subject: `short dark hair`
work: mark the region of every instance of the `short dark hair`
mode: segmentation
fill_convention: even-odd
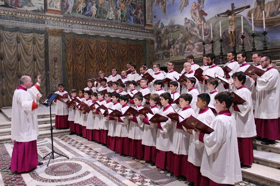
[[[213,85],[215,85],[215,89],[218,85],[218,80],[213,78],[211,78],[207,80],[207,82]]]
[[[132,82],[131,80],[129,84],[133,84],[134,86],[138,86],[137,85],[136,81],[132,80]]]
[[[160,68],[160,64],[158,63],[154,63],[153,66],[155,65],[156,66],[159,68]]]
[[[143,68],[143,70],[146,70],[148,68],[144,65],[143,65],[139,68]]]
[[[215,100],[217,100],[221,103],[225,102],[226,106],[227,109],[228,107],[228,110],[231,106],[233,102],[234,98],[234,97],[230,92],[226,91],[218,93],[215,97]]]
[[[65,87],[66,86],[62,83],[60,83],[59,82],[58,87],[61,86]]]
[[[185,100],[185,101],[189,101],[189,105],[191,103],[192,99],[193,99],[191,94],[185,93],[184,94],[180,94],[182,95],[178,98],[181,98]]]
[[[195,85],[196,83],[196,78],[192,77],[188,77],[187,79],[189,79],[191,83]]]
[[[246,58],[246,53],[244,52],[238,52],[239,53],[236,55],[240,55],[244,58]]]
[[[125,88],[125,85],[123,83],[119,83],[121,84],[117,85],[123,88]]]
[[[234,56],[236,56],[236,53],[233,51],[231,51],[227,53],[230,53]]]
[[[150,97],[150,99],[154,100],[156,102],[160,101],[159,100],[159,95],[157,94],[151,94]]]
[[[171,63],[174,67],[175,65],[175,63],[170,61],[167,63]]]
[[[136,98],[141,101],[143,101],[143,95],[139,92],[140,93],[136,93],[134,96],[134,98]]]
[[[131,66],[135,68],[133,69],[136,69],[136,65],[132,64]]]
[[[105,92],[103,91],[101,91],[96,94],[99,94],[104,96]]]
[[[119,100],[122,100],[128,102],[129,98],[127,95],[120,95]]]
[[[211,53],[209,53],[205,56],[208,57],[212,60],[215,59],[215,55]]]
[[[94,96],[97,97],[97,93],[95,92],[91,94]]]
[[[77,92],[76,89],[72,89],[71,92],[72,93],[76,93]]]
[[[175,86],[176,87],[178,87],[178,82],[176,81],[172,81],[168,84]]]
[[[115,81],[113,82],[112,83],[112,84],[116,84],[118,87],[119,83]]]
[[[206,102],[208,106],[208,104],[209,104],[211,99],[209,95],[210,94],[204,93],[202,93],[197,96],[197,97],[201,99],[201,100]]]
[[[119,98],[120,96],[120,94],[118,93],[113,93],[111,97],[114,97]]]
[[[84,89],[80,89],[79,92],[80,90],[83,94],[84,93]]]
[[[170,102],[172,98],[171,99],[171,94],[168,92],[164,92],[166,93],[163,93],[159,96],[165,99],[166,101],[168,99]]]
[[[162,88],[163,85],[163,81],[161,80],[157,80],[153,83],[156,85],[161,85]]]
[[[142,81],[142,80],[146,82],[147,84],[148,80],[145,78],[141,78],[140,81]]]
[[[90,97],[91,93],[90,91],[89,91],[84,91],[84,93],[87,93]]]
[[[111,92],[107,92],[107,93],[104,94],[106,95],[107,94],[109,97],[112,97],[112,93]]]
[[[261,57],[263,56],[262,53],[258,52],[253,52],[252,56],[256,54],[257,55]]]
[[[93,80],[92,79],[88,79],[87,82],[92,82],[93,84]]]
[[[263,55],[265,56],[261,56],[265,58],[265,60],[269,60],[269,61],[271,65],[271,57],[267,55]]]
[[[193,55],[189,55],[188,54],[187,59],[193,59],[194,61],[194,56]]]
[[[242,85],[244,85],[246,81],[246,74],[244,72],[240,71],[239,72],[235,72],[232,76],[233,79],[237,78],[241,83],[242,81]]]
[[[102,78],[101,81],[102,83],[102,81],[107,82],[107,79],[106,78]]]
[[[117,68],[112,68],[112,70],[115,69],[117,71],[119,70]]]

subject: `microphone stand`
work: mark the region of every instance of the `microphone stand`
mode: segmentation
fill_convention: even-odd
[[[52,119],[52,115],[51,108],[52,102],[57,96],[57,94],[50,94],[47,98],[43,104],[44,105],[50,108],[50,123],[51,139],[51,152],[49,153],[45,156],[42,158],[44,159],[48,156],[50,155],[49,160],[47,166],[48,168],[51,159],[54,159],[54,154],[56,154],[60,156],[62,156],[68,159],[70,158],[66,156],[57,152],[54,150],[53,139],[53,132]]]

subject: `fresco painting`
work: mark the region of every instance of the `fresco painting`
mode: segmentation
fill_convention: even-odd
[[[205,43],[205,49],[206,53],[212,52],[212,46],[211,41],[214,40],[214,53],[219,56],[220,50],[220,38],[223,38],[223,47],[224,53],[233,50],[233,46],[236,46],[236,51],[240,51],[242,47],[242,41],[244,41],[245,51],[252,51],[252,34],[254,29],[256,49],[261,51],[263,48],[264,35],[262,34],[264,30],[263,17],[263,13],[265,18],[265,28],[267,33],[266,37],[268,48],[280,48],[280,34],[278,34],[280,30],[280,0],[274,0],[267,1],[263,0],[232,0],[228,1],[220,0],[153,0],[153,20],[155,43],[155,59],[158,61],[174,61],[186,59],[187,56],[191,54],[200,58],[203,54],[203,40]],[[243,30],[244,40],[241,39],[242,33],[242,18],[243,20]],[[252,17],[254,21],[254,25],[252,28]]]

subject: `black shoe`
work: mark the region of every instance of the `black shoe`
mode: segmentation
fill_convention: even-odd
[[[251,168],[251,166],[249,165],[244,165],[241,161],[241,168]]]
[[[170,172],[170,176],[173,177],[174,177],[174,176],[173,172]]]
[[[39,166],[43,165],[43,162],[40,162],[39,160],[38,164]]]
[[[150,163],[151,166],[155,166],[155,163],[154,162],[150,162]]]
[[[179,176],[179,180],[182,181],[188,181],[185,179],[187,178],[183,176]]]
[[[74,135],[76,133],[72,132],[68,135]]]
[[[275,140],[268,140],[268,143],[271,144],[275,144],[276,143]]]

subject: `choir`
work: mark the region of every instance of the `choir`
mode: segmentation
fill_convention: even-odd
[[[127,70],[123,70],[119,76],[117,68],[112,69],[112,73],[107,79],[103,71],[99,71],[99,78],[88,79],[86,89],[77,91],[72,89],[70,97],[64,89],[64,84],[59,84],[57,93],[55,126],[57,129],[70,127],[71,134],[75,134],[104,145],[122,156],[129,156],[137,160],[144,160],[162,170],[166,170],[176,177],[187,180],[195,185],[234,185],[234,183],[242,180],[241,167],[250,167],[253,162],[253,137],[257,137],[262,140],[262,144],[274,144],[276,139],[280,139],[280,107],[279,100],[280,90],[279,72],[272,67],[270,56],[262,56],[258,53],[253,54],[254,64],[250,66],[246,61],[245,53],[228,52],[227,57],[228,62],[222,67],[215,64],[215,56],[211,54],[203,55],[203,66],[195,65],[193,56],[188,56],[188,61],[184,64],[184,68],[180,74],[174,70],[174,63],[169,62],[167,68],[169,72],[160,71],[160,64],[154,64],[152,69],[148,69],[146,65],[140,66],[140,74],[136,73],[135,65],[128,63]],[[248,72],[249,66],[252,70],[258,68],[262,74]],[[190,122],[191,116],[196,118],[198,122]],[[208,126],[213,131],[205,130]],[[237,61],[233,60],[237,55]]]

